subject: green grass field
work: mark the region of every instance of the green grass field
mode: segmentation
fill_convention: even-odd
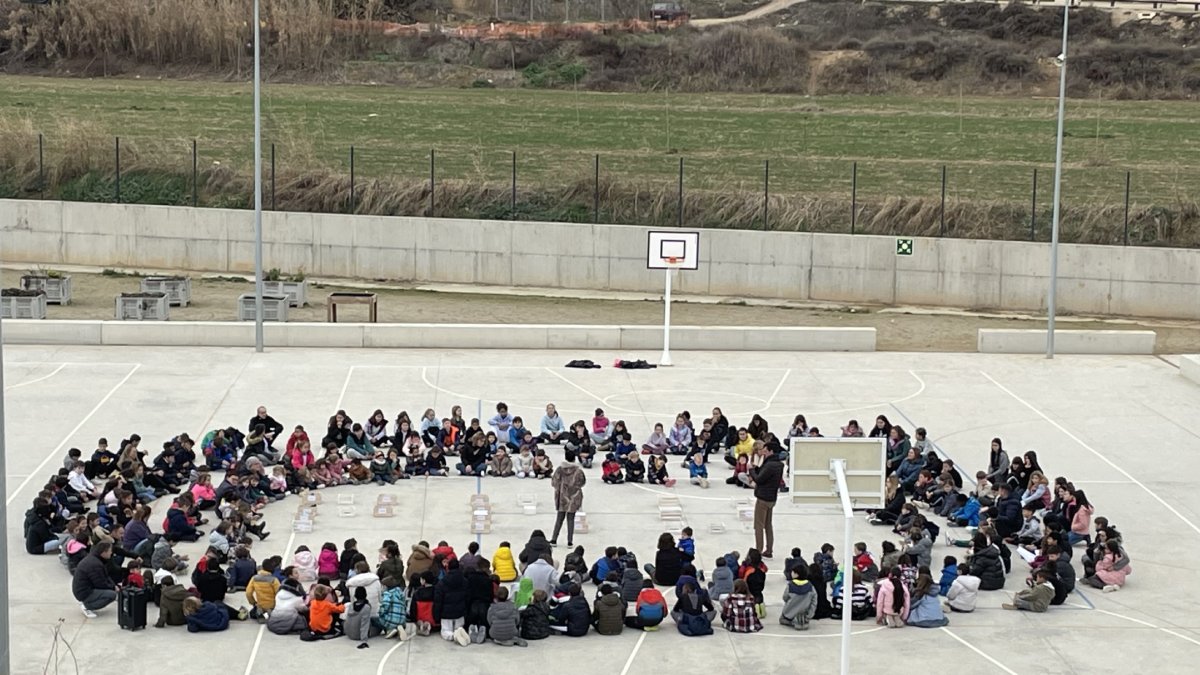
[[[591,174],[594,154],[600,154],[601,171],[652,185],[674,184],[680,156],[686,160],[686,189],[762,192],[764,161],[770,159],[771,191],[778,194],[849,195],[852,160],[858,162],[859,198],[939,195],[942,165],[947,166],[949,198],[1028,201],[1034,168],[1039,169],[1039,200],[1049,199],[1054,153],[1055,100],[1010,98],[852,97],[704,94],[614,94],[514,89],[407,89],[391,86],[321,86],[270,84],[264,88],[265,143],[277,142],[280,167],[307,161],[348,173],[349,147],[355,145],[358,176],[428,176],[430,148],[436,148],[438,177],[508,182],[512,151],[517,151],[519,182],[524,186],[560,184]],[[198,140],[203,166],[215,161],[247,169],[252,146],[251,87],[247,84],[204,81],[98,80],[0,76],[0,119],[27,119],[45,136],[47,163],[62,157],[65,129],[81,125],[102,144],[116,134],[135,145],[143,162],[191,167],[191,139]],[[1132,171],[1133,202],[1168,204],[1200,193],[1200,124],[1194,102],[1071,101],[1068,106],[1064,200],[1077,203],[1118,203],[1124,199],[1125,170]]]

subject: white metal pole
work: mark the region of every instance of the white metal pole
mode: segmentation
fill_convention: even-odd
[[[841,626],[842,630],[840,675],[850,675],[850,649],[853,594],[854,589],[852,556],[853,544],[853,528],[854,516],[845,473],[845,460],[835,458],[833,462],[837,486],[845,519],[844,527],[843,554],[842,619]]]
[[[254,0],[254,20],[253,39],[254,73],[253,96],[254,118],[254,229],[255,243],[254,253],[255,263],[255,352],[262,352],[264,348],[263,303],[264,284],[263,275],[262,191],[261,106],[261,87],[260,0]]]
[[[670,354],[670,331],[671,305],[672,269],[668,265],[665,269],[664,317],[663,348],[661,357],[659,361],[659,366],[672,366]]]
[[[1060,205],[1066,88],[1067,74],[1067,52],[1070,0],[1064,0],[1064,16],[1062,38],[1062,49],[1059,59],[1060,73],[1054,182],[1050,271],[1050,280],[1048,292],[1048,326],[1046,359],[1054,358],[1055,344],[1056,297],[1058,270],[1058,252],[1060,221]]]
[[[11,673],[10,656],[9,628],[12,624],[10,620],[9,599],[9,584],[8,571],[10,567],[8,555],[8,536],[0,536],[0,573],[0,673]],[[6,432],[4,402],[3,353],[2,327],[0,327],[0,480],[6,480],[6,451],[5,436]],[[0,529],[4,529],[7,522],[7,508],[6,501],[9,495],[7,487],[5,487],[0,503]]]

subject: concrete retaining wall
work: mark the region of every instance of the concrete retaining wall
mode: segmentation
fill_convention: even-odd
[[[634,226],[412,218],[269,212],[264,214],[265,266],[322,277],[388,278],[404,281],[652,292],[662,288],[661,272],[645,270],[646,229]],[[896,256],[894,237],[705,229],[701,236],[701,269],[678,274],[677,292],[705,295],[985,308],[1038,312],[1044,310],[1049,264],[1046,243],[917,238],[912,256]],[[8,262],[245,273],[253,271],[252,213],[236,210],[18,200],[0,200],[0,228],[5,240],[3,259]],[[1060,247],[1059,309],[1065,312],[1198,319],[1197,282],[1200,278],[1200,250],[1074,245]]]
[[[1060,330],[1055,330],[1055,352],[1065,354],[1154,354],[1157,333],[1151,331]],[[1047,330],[987,329],[979,329],[978,334],[978,352],[985,353],[1037,354],[1046,352]]]
[[[266,345],[274,347],[297,347],[400,348],[656,350],[662,347],[662,327],[635,326],[455,324],[388,324],[268,323],[264,325]],[[5,320],[3,333],[5,344],[39,344],[252,347],[254,339],[252,322],[143,322],[47,320]],[[672,328],[672,348],[680,350],[821,351],[875,351],[876,337],[875,328],[680,326]]]
[[[1180,371],[1182,376],[1197,384],[1200,384],[1200,355],[1182,355],[1180,358]]]

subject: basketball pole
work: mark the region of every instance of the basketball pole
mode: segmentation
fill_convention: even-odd
[[[841,664],[840,669],[841,675],[850,675],[850,646],[854,583],[853,582],[853,567],[851,553],[853,549],[853,524],[854,516],[846,478],[846,461],[842,459],[833,459],[832,463],[845,521],[844,528],[843,557],[842,616]]]
[[[665,274],[664,313],[663,350],[659,362],[659,366],[669,367],[673,365],[671,360],[670,351],[670,330],[671,310],[672,268],[669,262],[664,270]]]

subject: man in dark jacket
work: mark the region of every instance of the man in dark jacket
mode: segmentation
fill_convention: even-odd
[[[247,431],[251,433],[254,432],[256,426],[260,424],[264,426],[264,430],[265,442],[268,447],[272,446],[273,442],[283,431],[284,427],[271,416],[267,412],[265,407],[261,406],[257,408],[256,415],[251,418],[247,426]]]
[[[108,573],[107,564],[112,555],[112,544],[107,542],[99,542],[92,548],[92,552],[79,563],[74,572],[72,591],[75,599],[79,601],[84,615],[88,618],[96,618],[95,610],[103,608],[116,600],[117,594],[115,585]]]
[[[434,624],[440,623],[442,638],[448,641],[455,640],[464,646],[470,643],[470,639],[464,627],[464,619],[467,612],[468,598],[467,583],[457,559],[451,559],[448,564],[446,575],[437,584],[434,590],[433,613]]]
[[[582,594],[582,587],[578,584],[571,584],[569,592],[570,598],[556,607],[551,612],[552,623],[556,630],[560,630],[566,635],[572,637],[581,637],[587,634],[591,625],[591,610],[587,601]]]
[[[750,475],[755,484],[754,493],[756,500],[754,516],[754,525],[756,546],[764,558],[771,558],[773,554],[773,513],[783,476],[783,464],[774,447],[756,443],[755,451],[763,455],[763,463],[758,468],[751,468]]]

